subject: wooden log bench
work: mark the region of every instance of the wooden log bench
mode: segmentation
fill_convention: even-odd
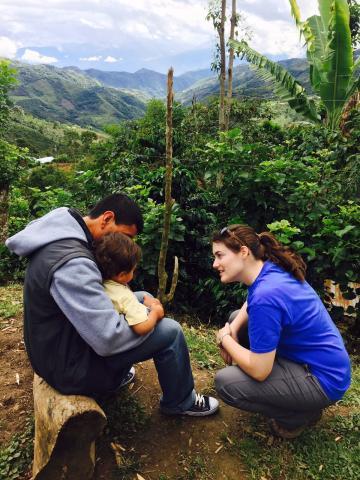
[[[51,387],[35,373],[33,386],[35,425],[34,456],[33,469],[33,480],[87,480],[92,478],[96,461],[95,452],[95,440],[101,433],[106,423],[106,416],[95,400],[88,397],[77,395],[63,395]]]

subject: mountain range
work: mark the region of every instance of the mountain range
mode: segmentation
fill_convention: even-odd
[[[85,127],[101,128],[106,124],[117,123],[122,120],[138,118],[144,113],[147,101],[151,98],[162,98],[166,96],[167,75],[146,69],[141,69],[134,73],[101,71],[95,69],[81,70],[76,67],[66,67],[60,68],[48,65],[34,65],[13,61],[12,65],[16,68],[19,83],[11,93],[11,98],[15,104],[37,117],[52,121],[75,124]],[[186,105],[190,103],[194,97],[200,101],[204,101],[209,97],[219,93],[219,84],[216,75],[209,70],[204,69],[185,73],[174,77],[174,87],[176,99]],[[233,90],[235,96],[258,97],[272,97],[272,86],[260,79],[247,64],[243,63],[234,68]],[[308,65],[306,59],[291,59],[279,62],[284,66],[310,91]]]

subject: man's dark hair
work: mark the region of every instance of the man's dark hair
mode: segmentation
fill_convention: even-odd
[[[122,272],[129,273],[141,259],[141,249],[132,239],[121,233],[108,233],[96,242],[94,250],[95,258],[104,280],[110,279]]]
[[[112,194],[99,201],[90,211],[88,215],[92,219],[97,218],[106,211],[110,211],[114,212],[115,218],[115,222],[118,226],[120,224],[127,225],[136,225],[137,233],[141,233],[143,229],[143,219],[142,214],[137,204],[130,198],[126,195],[119,193]]]

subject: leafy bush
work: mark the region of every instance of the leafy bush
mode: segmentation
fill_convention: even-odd
[[[359,269],[359,206],[357,200],[358,184],[356,179],[348,180],[349,172],[355,172],[359,159],[360,122],[350,116],[349,136],[344,137],[321,126],[293,124],[285,129],[273,122],[273,103],[243,100],[233,106],[234,129],[217,137],[217,107],[213,104],[206,105],[194,104],[189,110],[177,104],[174,109],[174,162],[172,195],[175,201],[172,217],[172,229],[167,260],[167,272],[172,272],[174,255],[178,256],[180,264],[179,282],[173,307],[180,311],[190,310],[207,319],[222,320],[244,300],[245,290],[238,285],[221,285],[212,267],[210,237],[212,232],[230,223],[248,223],[258,231],[271,230],[285,243],[300,252],[308,263],[308,281],[324,297],[324,279],[331,279],[339,283],[346,297],[350,299],[356,294],[348,286],[349,281],[356,281],[356,273]],[[90,136],[91,154],[77,164],[76,170],[65,188],[58,174],[48,169],[32,169],[32,187],[27,187],[23,178],[19,183],[20,197],[26,199],[28,211],[23,219],[43,214],[56,206],[72,205],[84,212],[105,195],[122,190],[138,202],[144,214],[145,228],[139,239],[145,257],[137,276],[137,287],[157,291],[156,269],[162,228],[164,163],[164,103],[152,100],[144,117],[106,129],[108,136],[101,142],[92,143]],[[69,145],[80,140],[80,135],[68,134]],[[344,311],[338,308],[335,314],[342,316]]]

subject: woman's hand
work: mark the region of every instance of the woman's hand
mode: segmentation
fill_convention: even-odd
[[[233,361],[231,356],[224,348],[220,347],[220,354],[225,363],[226,364],[230,366],[232,365]]]
[[[229,323],[226,323],[224,327],[218,331],[216,335],[217,343],[219,345],[220,349],[220,354],[226,365],[232,365],[232,358],[230,354],[223,348],[221,343],[223,338],[228,335],[232,336],[232,334]]]
[[[217,343],[220,346],[222,346],[222,340],[225,336],[229,335],[232,336],[232,334],[229,323],[226,323],[224,327],[220,329],[219,330],[216,335]]]

